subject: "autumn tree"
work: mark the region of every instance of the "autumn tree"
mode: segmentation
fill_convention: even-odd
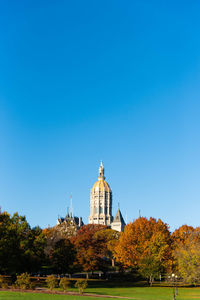
[[[45,253],[48,257],[49,256],[58,241],[63,240],[68,240],[73,236],[76,234],[76,230],[74,226],[70,226],[69,222],[61,224],[60,224],[50,228],[47,228],[43,229],[43,233],[46,238],[46,242]]]
[[[188,244],[188,243],[190,240],[191,236],[195,236],[195,233],[196,229],[191,226],[186,225],[182,225],[182,226],[175,230],[172,234],[172,239],[174,248]]]
[[[115,230],[109,229],[111,228],[107,228],[96,232],[94,236],[94,237],[97,241],[101,240],[104,245],[104,247],[102,247],[102,255],[111,261],[113,259],[114,255],[114,250],[119,240],[120,235],[121,233]]]
[[[50,228],[47,228],[43,229],[43,233],[46,239],[46,245],[44,250],[47,257],[49,257],[53,250],[57,242],[63,239],[64,238],[61,232],[59,231],[54,227]]]
[[[172,234],[172,239],[173,259],[173,270],[174,272],[178,272],[178,265],[179,265],[177,253],[182,249],[183,252],[190,248],[190,243],[192,242],[190,241],[195,242],[198,244],[200,243],[200,228],[198,227],[195,228],[191,226],[186,225],[182,225],[182,226],[175,230]]]
[[[32,229],[26,220],[25,216],[19,216],[16,212],[12,217],[6,212],[2,212],[4,213],[0,213],[0,272],[8,274],[14,274],[18,272],[31,272],[35,271],[39,269],[43,261],[44,255],[44,250],[45,239],[42,233],[42,230],[38,227]]]
[[[200,281],[200,241],[197,242],[195,237],[191,236],[185,244],[180,244],[175,250],[175,257],[177,260],[177,270],[179,275],[186,283],[195,284]]]
[[[68,273],[70,273],[71,274],[73,270],[73,265],[76,257],[76,253],[74,245],[71,243],[69,239],[62,239],[58,241],[57,241],[55,245],[50,254],[50,262],[53,266],[54,271],[59,274]]]
[[[141,258],[138,268],[139,273],[141,274],[144,279],[145,277],[151,286],[153,286],[152,285],[154,278],[158,278],[161,272],[161,268],[162,270],[160,263],[158,259],[154,259],[156,258],[152,255],[150,254],[145,257]]]
[[[198,227],[195,228],[191,226],[186,225],[182,225],[181,227],[175,230],[172,234],[173,249],[174,263],[174,271],[182,277],[185,282],[192,283],[196,283],[200,278],[200,228]]]
[[[115,248],[115,255],[116,259],[120,262],[126,267],[138,268],[137,269],[143,276],[147,277],[151,284],[154,276],[159,273],[164,271],[170,267],[172,262],[171,239],[169,230],[168,225],[164,223],[159,219],[158,221],[153,218],[148,219],[144,217],[141,217],[126,226],[124,233],[122,233],[120,237],[119,242]]]
[[[78,231],[76,236],[71,239],[76,248],[77,252],[77,263],[81,266],[83,270],[87,272],[91,271],[100,270],[105,271],[107,268],[109,259],[111,259],[112,255],[113,248],[112,243],[114,246],[114,240],[118,239],[119,234],[103,225],[87,224],[89,225],[84,226]]]
[[[13,227],[13,226],[10,215],[6,212],[4,212],[0,214],[0,273],[9,274],[16,273],[16,271],[20,269],[20,264],[21,252],[16,230]]]

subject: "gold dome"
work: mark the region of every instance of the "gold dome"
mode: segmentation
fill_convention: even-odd
[[[109,192],[107,193],[111,192],[111,189],[107,182],[105,181],[104,172],[104,167],[102,161],[101,162],[99,169],[99,174],[98,181],[94,184],[92,188],[91,193],[98,192]]]
[[[109,185],[105,180],[101,179],[99,179],[93,186],[91,192],[91,193],[98,192],[109,192],[107,193],[111,192],[111,189]]]

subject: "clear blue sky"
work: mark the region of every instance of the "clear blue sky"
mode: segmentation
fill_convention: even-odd
[[[195,226],[200,226],[200,51],[200,1],[143,1],[43,1],[11,1],[1,0],[0,5],[0,206],[11,213],[17,211],[26,217],[31,226],[39,225],[43,227],[56,224],[57,215],[66,215],[72,191],[74,211],[76,215],[83,216],[84,222],[88,223],[90,194],[90,189],[97,179],[100,160],[103,160],[107,180],[113,191],[113,214],[116,213],[118,201],[122,212],[129,222],[138,217],[140,209],[143,216],[160,218],[169,224],[172,230],[186,223]]]

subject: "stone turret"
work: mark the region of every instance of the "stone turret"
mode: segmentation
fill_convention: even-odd
[[[111,225],[111,228],[115,230],[120,232],[125,230],[124,229],[124,228],[126,224],[125,223],[121,213],[120,209],[118,208],[117,212],[113,221]]]

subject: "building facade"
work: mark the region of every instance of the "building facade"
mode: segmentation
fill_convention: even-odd
[[[77,232],[84,224],[82,220],[82,217],[77,217],[72,215],[72,213],[69,214],[68,210],[67,213],[66,217],[62,218],[63,217],[58,217],[57,220],[57,224],[55,227],[60,233],[65,235],[66,236],[70,237],[76,234]]]
[[[104,171],[104,167],[102,161],[101,162],[99,169],[99,173],[98,180],[93,186],[90,195],[90,211],[89,222],[90,224],[94,224],[111,225],[112,221],[112,191],[110,187],[106,181],[105,180]]]
[[[93,186],[91,190],[90,197],[90,209],[89,224],[99,224],[106,225],[117,231],[123,231],[124,229],[125,223],[119,208],[116,215],[114,219],[113,220],[112,211],[112,191],[109,185],[105,180],[104,171],[104,167],[102,161],[101,162],[99,169],[99,173],[98,180]]]

